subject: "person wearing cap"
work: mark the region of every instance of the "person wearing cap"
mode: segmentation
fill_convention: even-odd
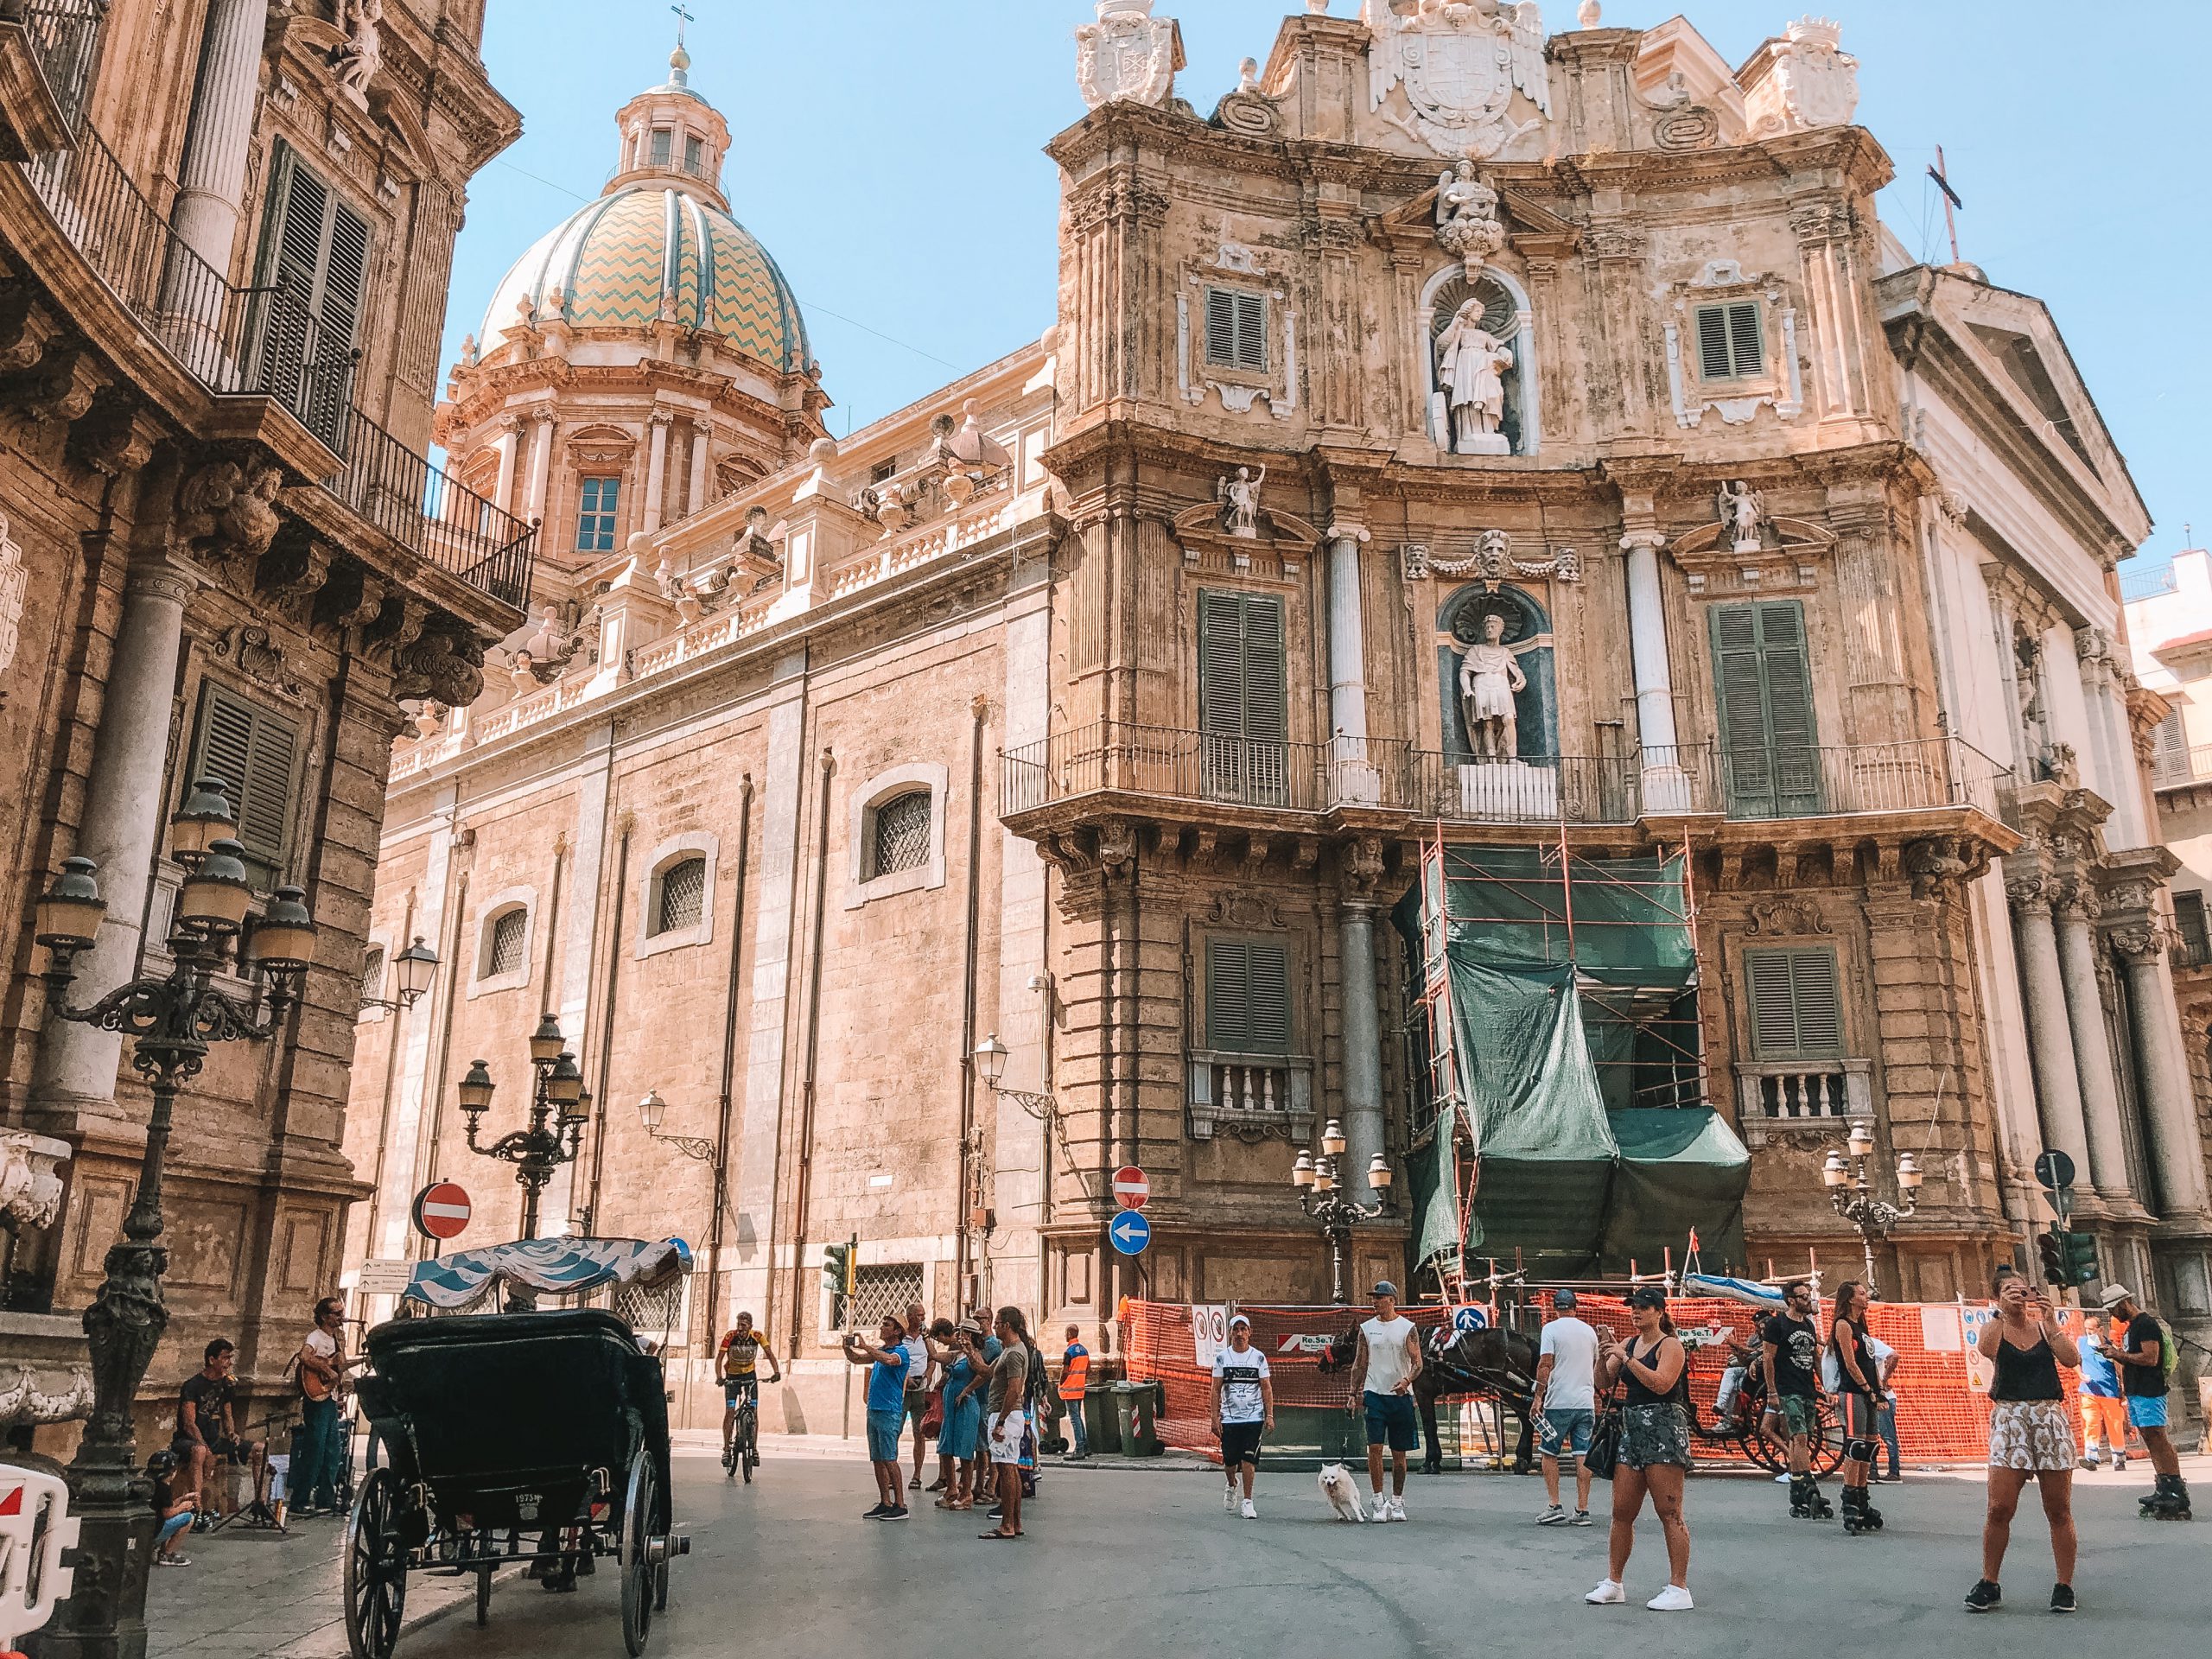
[[[2155,1491],[2142,1501],[2143,1514],[2159,1518],[2191,1519],[2189,1493],[2180,1470],[2177,1452],[2168,1431],[2168,1336],[2161,1321],[2138,1302],[2129,1287],[2115,1284],[2107,1287],[2101,1303],[2121,1334],[2112,1346],[2112,1356],[2119,1369],[2130,1425],[2139,1433],[2156,1474]]]
[[[1588,1507],[1592,1476],[1582,1459],[1588,1450],[1595,1421],[1595,1386],[1599,1346],[1597,1332],[1576,1314],[1577,1299],[1573,1289],[1561,1288],[1553,1297],[1554,1317],[1545,1325],[1541,1337],[1535,1394],[1541,1409],[1538,1425],[1539,1448],[1548,1504],[1537,1518],[1538,1525],[1591,1526]],[[1577,1504],[1571,1518],[1561,1507],[1559,1464],[1563,1454],[1574,1460]]]
[[[1688,1356],[1668,1314],[1666,1292],[1658,1285],[1640,1285],[1627,1298],[1637,1331],[1628,1342],[1605,1338],[1598,1373],[1607,1388],[1618,1380],[1623,1386],[1619,1449],[1614,1475],[1607,1577],[1584,1598],[1590,1605],[1619,1605],[1627,1599],[1624,1580],[1634,1542],[1635,1524],[1647,1496],[1663,1528],[1669,1560],[1669,1580],[1645,1605],[1656,1611],[1692,1611],[1695,1605],[1686,1582],[1692,1544],[1684,1511],[1684,1491],[1691,1456]]]
[[[1274,1427],[1274,1400],[1268,1357],[1252,1344],[1250,1319],[1239,1313],[1230,1319],[1228,1346],[1217,1351],[1212,1364],[1212,1425],[1221,1447],[1225,1480],[1224,1509],[1237,1510],[1240,1474],[1242,1484],[1241,1516],[1247,1520],[1257,1519],[1254,1501],[1254,1485],[1262,1437]]]
[[[1415,1325],[1397,1312],[1397,1287],[1388,1280],[1376,1282],[1370,1295],[1375,1314],[1360,1325],[1347,1414],[1364,1409],[1368,1440],[1368,1464],[1376,1521],[1407,1521],[1403,1499],[1408,1455],[1418,1442],[1419,1427],[1413,1394],[1414,1381],[1422,1369],[1423,1357]],[[1385,1446],[1390,1456],[1393,1490],[1389,1499],[1382,1495]]]

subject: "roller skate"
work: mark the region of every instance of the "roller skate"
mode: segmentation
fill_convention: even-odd
[[[1867,1489],[1846,1487],[1841,1493],[1843,1529],[1849,1535],[1881,1531],[1884,1523],[1880,1511],[1871,1505]]]
[[[2181,1477],[2163,1475],[2157,1477],[2157,1489],[2152,1496],[2142,1500],[2141,1511],[2145,1518],[2165,1520],[2189,1521],[2194,1518],[2185,1480]]]
[[[1816,1478],[1808,1474],[1792,1477],[1790,1515],[1794,1518],[1816,1520],[1833,1519],[1835,1514],[1834,1507],[1820,1493]]]

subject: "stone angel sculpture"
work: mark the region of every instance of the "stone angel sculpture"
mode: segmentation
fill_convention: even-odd
[[[368,86],[381,69],[383,59],[379,30],[384,18],[384,0],[343,0],[341,20],[347,39],[332,53],[331,62],[340,90],[357,104],[365,105]]]
[[[1223,526],[1230,535],[1245,538],[1257,538],[1261,491],[1268,471],[1263,466],[1255,474],[1250,467],[1239,467],[1233,477],[1225,474],[1217,482],[1217,497],[1223,507]]]
[[[1769,517],[1762,496],[1739,480],[1726,484],[1716,496],[1720,522],[1732,536],[1733,546],[1736,551],[1757,551],[1761,546],[1761,531]]]
[[[1463,159],[1439,177],[1436,208],[1436,239],[1444,251],[1463,261],[1470,284],[1478,279],[1486,260],[1505,248],[1507,236],[1498,214],[1499,195],[1496,189],[1478,177],[1471,160]]]

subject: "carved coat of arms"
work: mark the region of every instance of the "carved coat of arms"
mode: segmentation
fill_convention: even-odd
[[[1395,13],[1387,0],[1368,0],[1365,20],[1373,37],[1370,50],[1371,108],[1382,111],[1393,90],[1402,85],[1413,113],[1409,129],[1441,156],[1487,160],[1540,124],[1510,119],[1510,105],[1516,89],[1548,119],[1551,108],[1541,14],[1533,0],[1422,0],[1418,12]]]
[[[1154,0],[1096,0],[1097,22],[1078,26],[1077,80],[1087,106],[1095,109],[1106,103],[1126,100],[1157,106],[1166,105],[1172,92],[1175,73],[1185,64],[1179,26],[1173,19],[1153,17]]]
[[[1747,102],[1757,136],[1849,124],[1854,115],[1859,98],[1856,58],[1840,49],[1840,26],[1827,20],[1808,17],[1789,25],[1783,41],[1772,44],[1772,67],[1767,83],[1754,86]]]

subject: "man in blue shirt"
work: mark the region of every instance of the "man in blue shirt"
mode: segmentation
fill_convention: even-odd
[[[2091,1471],[2101,1466],[2100,1441],[2113,1459],[2115,1469],[2124,1471],[2126,1465],[2127,1422],[2119,1374],[2110,1352],[2107,1316],[2102,1309],[2083,1309],[2084,1332],[2078,1344],[2081,1358],[2081,1401],[2083,1425],[2082,1467]]]
[[[906,1331],[901,1319],[887,1314],[880,1324],[878,1344],[869,1344],[855,1332],[845,1335],[843,1354],[852,1364],[871,1366],[866,1395],[866,1428],[870,1458],[879,1490],[879,1503],[863,1518],[900,1521],[909,1518],[902,1486],[899,1442],[905,1421],[906,1379],[913,1362],[906,1343]]]

